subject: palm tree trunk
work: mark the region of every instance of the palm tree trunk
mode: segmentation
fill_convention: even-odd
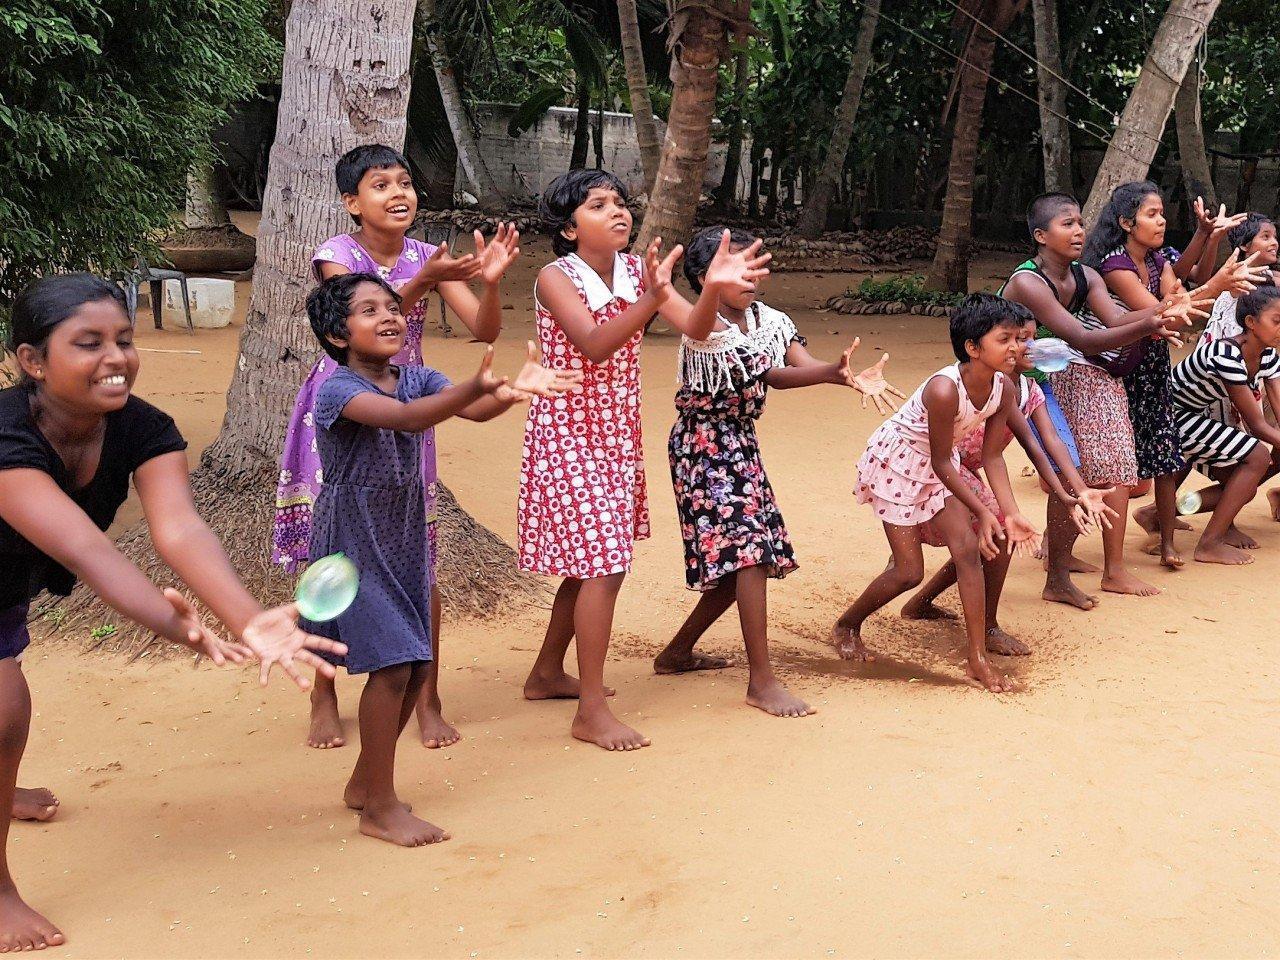
[[[968,293],[968,266],[971,254],[973,192],[977,151],[989,74],[994,57],[995,35],[986,28],[971,22],[962,62],[956,65],[959,72],[958,96],[942,218],[934,261],[927,275],[926,284],[930,289]],[[969,9],[994,30],[1004,32],[1024,6],[1026,0],[986,0],[970,4]]]
[[[1061,57],[1057,0],[1031,0],[1034,22],[1035,47],[1037,62],[1037,86],[1044,171],[1044,188],[1046,192],[1072,193],[1071,140],[1066,115],[1066,87],[1062,80],[1063,72]]]
[[[871,61],[872,46],[880,12],[880,0],[865,0],[854,50],[827,152],[812,191],[808,191],[796,230],[799,235],[812,239],[818,237],[825,228],[830,204],[843,170],[859,107],[864,83]]]
[[[719,66],[728,48],[728,22],[743,23],[749,16],[749,0],[671,0],[671,31],[672,55],[670,74],[673,92],[659,169],[636,245],[641,250],[656,236],[664,237],[667,244],[687,242],[700,198],[711,134],[711,125],[715,108]]]
[[[661,156],[661,146],[649,93],[636,0],[618,0],[617,4],[624,64],[642,167],[647,188],[651,189],[656,178]]]
[[[1179,87],[1195,54],[1196,48],[1219,5],[1219,0],[1172,0],[1157,30],[1139,75],[1095,179],[1084,209],[1085,222],[1092,223],[1116,186],[1122,183],[1143,178],[1148,174]]]
[[[214,183],[212,163],[202,162],[192,168],[188,175],[183,222],[188,229],[213,228],[220,228],[231,222],[226,208],[219,196]]]
[[[716,207],[727,208],[733,204],[737,194],[737,182],[740,175],[744,122],[743,108],[750,85],[750,61],[747,46],[747,37],[738,37],[739,48],[735,58],[734,87],[734,97],[729,113],[726,160],[720,183],[714,193]]]
[[[570,169],[582,169],[586,167],[590,136],[591,117],[590,112],[590,86],[580,79],[576,86],[576,96],[577,102],[575,127],[570,162]]]
[[[460,164],[466,179],[482,207],[495,208],[502,206],[505,197],[486,165],[474,137],[461,92],[443,36],[439,29],[437,0],[422,0],[422,13],[425,20],[425,34],[427,46]]]
[[[1203,197],[1208,208],[1217,208],[1218,201],[1207,156],[1202,121],[1200,97],[1200,65],[1196,61],[1188,69],[1175,98],[1175,113],[1179,160],[1188,198]]]

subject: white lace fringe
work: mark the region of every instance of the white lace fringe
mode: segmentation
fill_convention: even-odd
[[[774,368],[784,366],[787,348],[797,334],[795,325],[787,315],[759,304],[756,325],[745,334],[737,324],[729,323],[727,330],[715,331],[704,341],[696,341],[682,336],[677,363],[677,384],[699,392],[714,393],[731,386],[735,368],[746,378],[747,374],[739,353],[741,347],[748,346],[756,352],[766,355]]]

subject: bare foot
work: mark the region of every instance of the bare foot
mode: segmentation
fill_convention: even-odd
[[[933,601],[918,601],[914,597],[902,607],[901,616],[906,619],[917,620],[958,620],[957,615],[949,610],[938,606]]]
[[[725,658],[707,655],[692,651],[685,653],[674,653],[669,648],[662,651],[654,660],[654,673],[662,675],[676,674],[697,671],[725,669],[731,662]]]
[[[461,736],[457,729],[443,719],[439,702],[427,705],[420,701],[415,707],[423,746],[429,749],[437,749],[449,746],[459,741]]]
[[[523,697],[528,700],[565,699],[578,699],[580,692],[580,680],[562,671],[558,677],[546,677],[531,675],[527,678],[523,690]],[[613,696],[616,692],[613,688],[605,687],[605,696]]]
[[[1101,571],[1098,566],[1079,558],[1072,554],[1069,559],[1067,565],[1067,572],[1072,573],[1096,573]],[[1046,572],[1050,569],[1047,556],[1042,556],[1044,563],[1041,565]]]
[[[1133,519],[1149,534],[1159,534],[1159,526],[1156,508],[1153,503],[1134,512]],[[1179,518],[1175,518],[1174,529],[1188,531],[1194,529],[1189,523]]]
[[[1185,561],[1180,554],[1172,544],[1160,548],[1160,561],[1163,566],[1175,571],[1179,570],[1185,565]]]
[[[21,820],[31,820],[45,822],[52,820],[58,812],[59,800],[48,788],[24,788],[18,787],[15,791],[11,818]]]
[[[367,787],[363,782],[357,782],[354,777],[349,781],[344,791],[344,804],[352,810],[361,811],[366,807]],[[406,812],[411,812],[413,806],[406,802],[401,802]]]
[[[1051,602],[1063,603],[1088,611],[1097,606],[1098,601],[1096,597],[1084,593],[1071,580],[1067,579],[1060,583],[1047,583],[1042,593],[1042,599]]]
[[[1115,576],[1103,576],[1100,585],[1102,590],[1115,593],[1139,596],[1154,596],[1160,593],[1160,589],[1141,580],[1134,576],[1125,569],[1121,569]]]
[[[390,802],[366,807],[360,813],[360,833],[406,847],[415,847],[432,844],[450,839],[450,835],[440,828],[411,814],[403,803],[394,799]]]
[[[59,946],[65,943],[65,935],[44,917],[26,905],[11,885],[7,890],[0,891],[0,952],[12,952],[43,949],[50,946]]]
[[[1197,562],[1233,565],[1244,565],[1254,562],[1252,555],[1223,541],[1213,541],[1207,542],[1202,538],[1194,552],[1194,558]]]
[[[874,654],[866,648],[861,639],[859,631],[837,624],[833,629],[832,640],[841,659],[865,662],[874,662],[876,658]]]
[[[1031,654],[1031,648],[1019,639],[1008,634],[997,626],[987,628],[985,645],[988,652],[1004,656],[1027,656]]]
[[[585,715],[580,710],[576,713],[571,726],[571,733],[574,738],[597,745],[609,751],[629,751],[649,746],[651,741],[634,729],[619,720],[604,706]]]
[[[1267,499],[1269,504],[1271,517],[1276,521],[1280,521],[1280,489],[1274,489],[1267,492]]]
[[[1013,682],[999,672],[988,662],[982,659],[976,667],[971,661],[966,662],[965,673],[973,684],[983,687],[992,693],[1011,692],[1014,688]]]
[[[318,684],[312,688],[310,696],[311,704],[310,728],[307,740],[307,746],[318,749],[327,749],[341,747],[347,744],[342,729],[335,689],[330,685],[322,686]]]
[[[1223,538],[1223,542],[1231,546],[1244,550],[1256,550],[1260,548],[1259,542],[1232,524],[1228,529]]]
[[[775,678],[757,688],[749,686],[746,698],[747,704],[758,708],[771,715],[781,717],[802,717],[818,712],[789,691]]]

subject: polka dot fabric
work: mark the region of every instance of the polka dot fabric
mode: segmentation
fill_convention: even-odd
[[[959,393],[959,403],[953,431],[953,447],[998,410],[1005,378],[997,375],[987,403],[980,409],[973,406],[961,379],[957,364],[943,369],[921,385],[901,409],[874,432],[858,465],[858,481],[855,489],[857,502],[872,505],[878,520],[900,526],[913,526],[924,523],[941,511],[950,492],[933,470],[929,447],[928,414],[922,393],[934,377],[946,377],[956,383]],[[952,462],[958,467],[960,463],[959,451],[952,449]]]
[[[638,333],[604,363],[594,364],[580,353],[548,310],[536,302],[537,337],[547,367],[583,371],[583,388],[556,398],[534,398],[527,417],[517,507],[520,569],[547,575],[587,579],[629,571],[635,540],[648,538],[650,529],[641,438],[639,353],[642,333]],[[584,304],[591,309],[582,271],[588,268],[576,257],[555,261],[577,288]],[[591,312],[598,325],[618,316],[631,305],[621,296],[616,296]],[[639,256],[619,254],[638,294],[644,290]]]

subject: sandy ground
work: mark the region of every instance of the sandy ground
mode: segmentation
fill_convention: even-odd
[[[807,720],[775,720],[744,705],[745,669],[675,678],[653,676],[648,660],[690,610],[666,461],[676,343],[670,336],[645,343],[645,421],[654,528],[621,595],[610,678],[620,689],[615,708],[654,739],[651,749],[615,756],[568,738],[571,703],[525,703],[518,688],[540,638],[544,611],[525,611],[491,622],[447,622],[442,691],[466,739],[447,751],[423,751],[409,734],[401,745],[401,794],[455,837],[442,846],[405,851],[362,837],[339,795],[356,750],[306,750],[307,697],[279,682],[261,691],[250,674],[174,662],[141,667],[37,643],[26,660],[37,710],[21,782],[53,786],[64,802],[57,822],[14,826],[11,857],[24,894],[68,932],[65,957],[316,957],[1267,956],[1280,952],[1278,837],[1271,817],[1277,785],[1273,580],[1280,569],[1280,529],[1254,504],[1241,523],[1264,543],[1252,569],[1192,566],[1174,576],[1139,554],[1137,568],[1166,590],[1155,600],[1107,596],[1092,614],[1040,602],[1041,575],[1033,562],[1016,561],[1004,599],[1003,624],[1034,644],[1034,657],[1006,664],[1024,689],[998,698],[963,684],[957,627],[907,624],[890,609],[870,623],[870,640],[888,659],[870,667],[842,663],[822,641],[836,615],[885,563],[882,531],[850,495],[855,459],[879,418],[833,386],[772,395],[761,429],[766,461],[801,560],[801,571],[771,588],[774,649],[789,681],[821,711]],[[788,274],[773,278],[768,300],[793,314],[817,354],[831,358],[857,333],[867,362],[889,349],[891,379],[908,391],[949,359],[943,321],[909,317],[840,318],[814,309],[850,277]],[[197,451],[217,433],[239,330],[158,333],[142,323],[140,346],[196,354],[144,353],[139,393],[172,412]],[[441,432],[441,474],[478,519],[512,540],[522,416],[483,425],[449,424]],[[548,250],[531,242],[513,277],[499,364],[513,369],[531,327],[530,280]],[[452,376],[471,373],[479,347],[431,334],[426,355]],[[735,621],[715,627],[707,648],[742,659]],[[1036,518],[1044,502],[1013,456],[1016,491]],[[1014,258],[982,263],[974,284],[987,286]],[[339,694],[350,717],[359,685],[343,678]],[[1096,538],[1081,551],[1099,560]]]

